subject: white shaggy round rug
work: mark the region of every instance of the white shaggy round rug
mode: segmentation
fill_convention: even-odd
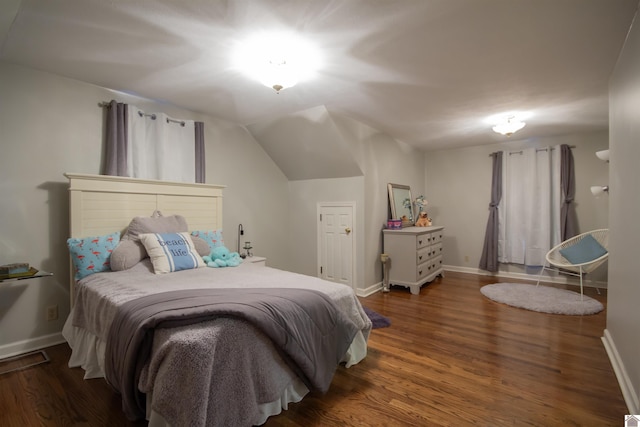
[[[571,315],[586,315],[595,314],[603,310],[604,306],[598,301],[585,295],[581,301],[581,294],[571,291],[542,285],[538,286],[530,284],[512,283],[499,283],[483,286],[480,290],[483,295],[492,300],[512,306],[545,313]]]

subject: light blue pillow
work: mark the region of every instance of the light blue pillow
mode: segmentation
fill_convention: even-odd
[[[178,271],[198,268],[206,266],[202,258],[198,253],[189,234],[185,232],[181,233],[147,233],[139,235],[140,241],[144,246],[151,260],[155,274],[161,274]]]
[[[120,240],[120,232],[116,232],[108,235],[82,238],[68,238],[67,243],[71,256],[75,272],[75,279],[79,280],[94,273],[106,271],[111,271],[110,262],[111,253],[118,244]]]
[[[571,246],[559,250],[563,257],[573,264],[582,264],[599,258],[608,252],[596,239],[595,239],[590,235],[586,235],[577,243]]]
[[[212,230],[206,231],[198,230],[200,231],[192,231],[191,235],[198,237],[206,241],[209,246],[212,250],[220,246],[224,246],[223,234],[221,229],[216,230]]]

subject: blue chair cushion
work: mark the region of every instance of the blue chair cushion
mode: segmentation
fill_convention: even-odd
[[[590,235],[586,235],[575,244],[559,250],[563,257],[573,264],[582,264],[599,258],[608,252],[596,239],[595,239]]]

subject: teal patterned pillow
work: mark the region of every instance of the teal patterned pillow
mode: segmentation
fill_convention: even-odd
[[[223,236],[221,228],[220,230],[198,231],[192,231],[191,235],[198,237],[206,241],[209,246],[212,250],[220,246],[224,246]]]
[[[120,238],[120,232],[116,232],[108,235],[82,238],[68,238],[67,245],[69,249],[74,267],[75,279],[79,280],[91,274],[106,271],[111,271],[110,264],[110,258],[112,250],[118,245]]]

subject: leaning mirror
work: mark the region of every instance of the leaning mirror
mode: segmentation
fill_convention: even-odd
[[[392,218],[393,219],[402,219],[402,227],[412,226],[414,223],[413,206],[410,186],[389,183],[388,188],[389,200]]]

